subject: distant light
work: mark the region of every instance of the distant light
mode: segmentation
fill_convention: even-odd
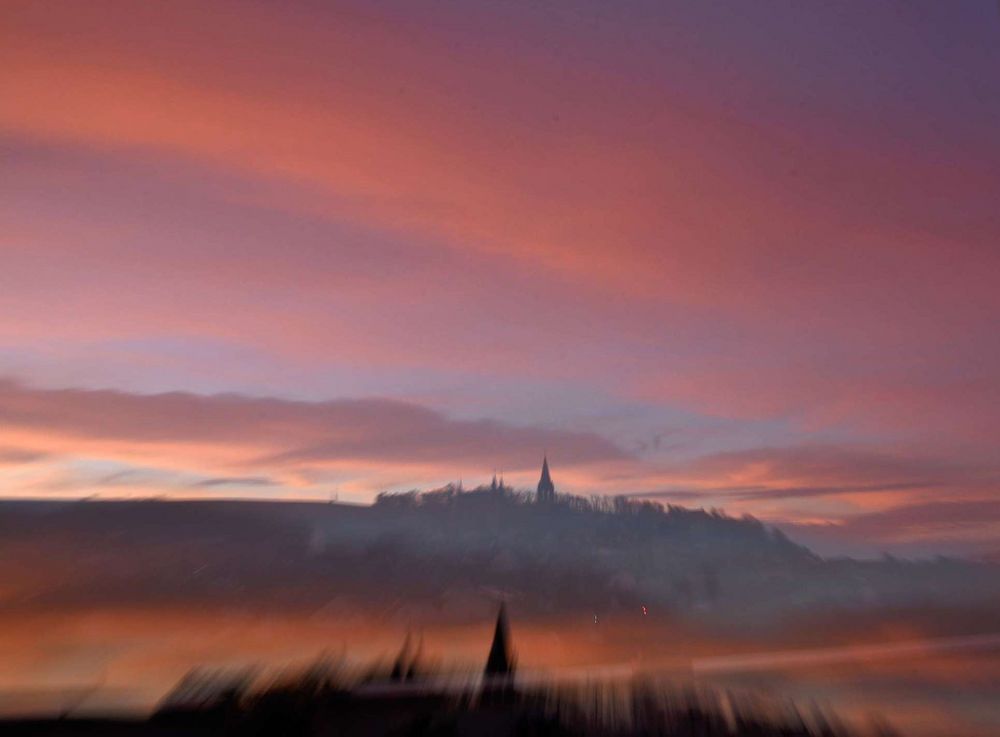
[[[647,616],[648,615],[648,611],[646,606],[644,605],[641,606],[643,616]]]
[[[598,616],[596,613],[594,616],[594,624],[597,625],[598,623]]]

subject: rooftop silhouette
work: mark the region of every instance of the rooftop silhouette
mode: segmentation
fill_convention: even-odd
[[[543,458],[543,463],[540,477],[536,491],[536,498],[539,503],[549,503],[555,500],[555,487],[551,478],[546,454]]]
[[[515,670],[515,659],[510,644],[509,625],[505,603],[500,603],[493,639],[487,660],[484,676],[493,683],[512,681]]]

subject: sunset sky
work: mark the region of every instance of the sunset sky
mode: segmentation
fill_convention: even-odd
[[[0,495],[13,497],[172,496],[372,499],[379,490],[486,482],[496,468],[515,486],[533,486],[546,451],[560,492],[628,495],[761,517],[825,552],[1000,553],[1000,10],[993,0],[856,3],[532,2],[186,2],[4,2],[0,14]]]

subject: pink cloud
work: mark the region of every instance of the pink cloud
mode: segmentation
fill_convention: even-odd
[[[514,404],[528,384],[578,386],[579,403],[542,398],[537,414],[580,433],[453,419],[412,404],[350,399],[333,403],[72,390],[59,394],[12,384],[2,390],[17,419],[5,433],[14,450],[195,466],[216,478],[253,477],[243,466],[352,464],[370,474],[379,453],[406,483],[434,476],[453,454],[471,466],[532,464],[540,445],[558,449],[568,463],[603,462],[600,473],[566,468],[578,487],[612,492],[614,483],[755,487],[729,500],[742,509],[835,516],[851,505],[924,500],[918,482],[985,495],[978,476],[996,452],[1000,233],[995,206],[1000,158],[988,88],[996,44],[970,29],[944,65],[918,35],[872,40],[835,18],[861,53],[845,58],[831,36],[805,42],[788,26],[769,29],[799,51],[803,64],[790,69],[770,45],[722,23],[692,30],[697,14],[630,28],[548,10],[443,11],[432,22],[401,12],[344,6],[334,17],[315,7],[179,2],[153,7],[124,2],[39,4],[14,2],[0,31],[0,142],[12,173],[0,186],[0,358],[9,375],[39,377],[53,385],[191,387],[193,372],[215,387],[254,372],[246,356],[264,356],[254,388],[281,397],[341,395],[300,386],[304,372],[385,376],[377,395],[433,397],[492,395],[499,406]],[[800,449],[727,457],[693,442],[683,453],[704,458],[684,466],[670,449],[651,448],[641,462],[622,456],[604,417],[647,422],[626,435],[726,418],[749,434],[781,423],[785,446],[848,446],[813,458]],[[189,346],[232,347],[223,359],[191,349],[179,368],[144,346],[179,339]],[[738,69],[709,43],[713,32],[741,59]],[[931,462],[872,460],[882,449]],[[760,447],[768,439],[742,437],[730,447]],[[492,31],[471,49],[466,40],[483,26]],[[119,360],[108,345],[140,346]],[[857,78],[857,59],[866,59],[873,73]]]
[[[420,406],[388,399],[358,399],[309,402],[230,395],[205,396],[179,392],[149,396],[106,390],[41,390],[6,381],[0,383],[0,442],[11,444],[7,456],[33,461],[43,451],[56,456],[77,456],[133,463],[158,464],[164,468],[203,473],[252,468],[272,472],[283,478],[327,467],[363,469],[374,476],[385,471],[412,472],[411,484],[423,479],[450,479],[464,471],[485,475],[491,468],[534,469],[546,449],[566,467],[617,461],[629,458],[622,450],[596,434],[514,426],[489,420],[455,420]]]

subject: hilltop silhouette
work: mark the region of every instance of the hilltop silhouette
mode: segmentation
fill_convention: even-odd
[[[1000,580],[996,564],[946,559],[929,561],[824,559],[751,517],[731,518],[721,512],[688,509],[619,497],[587,499],[556,494],[540,504],[532,492],[513,490],[499,483],[467,491],[451,486],[431,491],[380,495],[373,505],[231,501],[0,501],[0,566],[22,569],[36,555],[74,572],[72,576],[39,576],[28,591],[5,590],[3,604],[12,611],[131,604],[214,605],[303,610],[396,611],[411,621],[458,622],[481,618],[502,591],[521,617],[581,617],[640,612],[717,627],[766,627],[795,617],[934,607],[981,612],[998,611]]]

